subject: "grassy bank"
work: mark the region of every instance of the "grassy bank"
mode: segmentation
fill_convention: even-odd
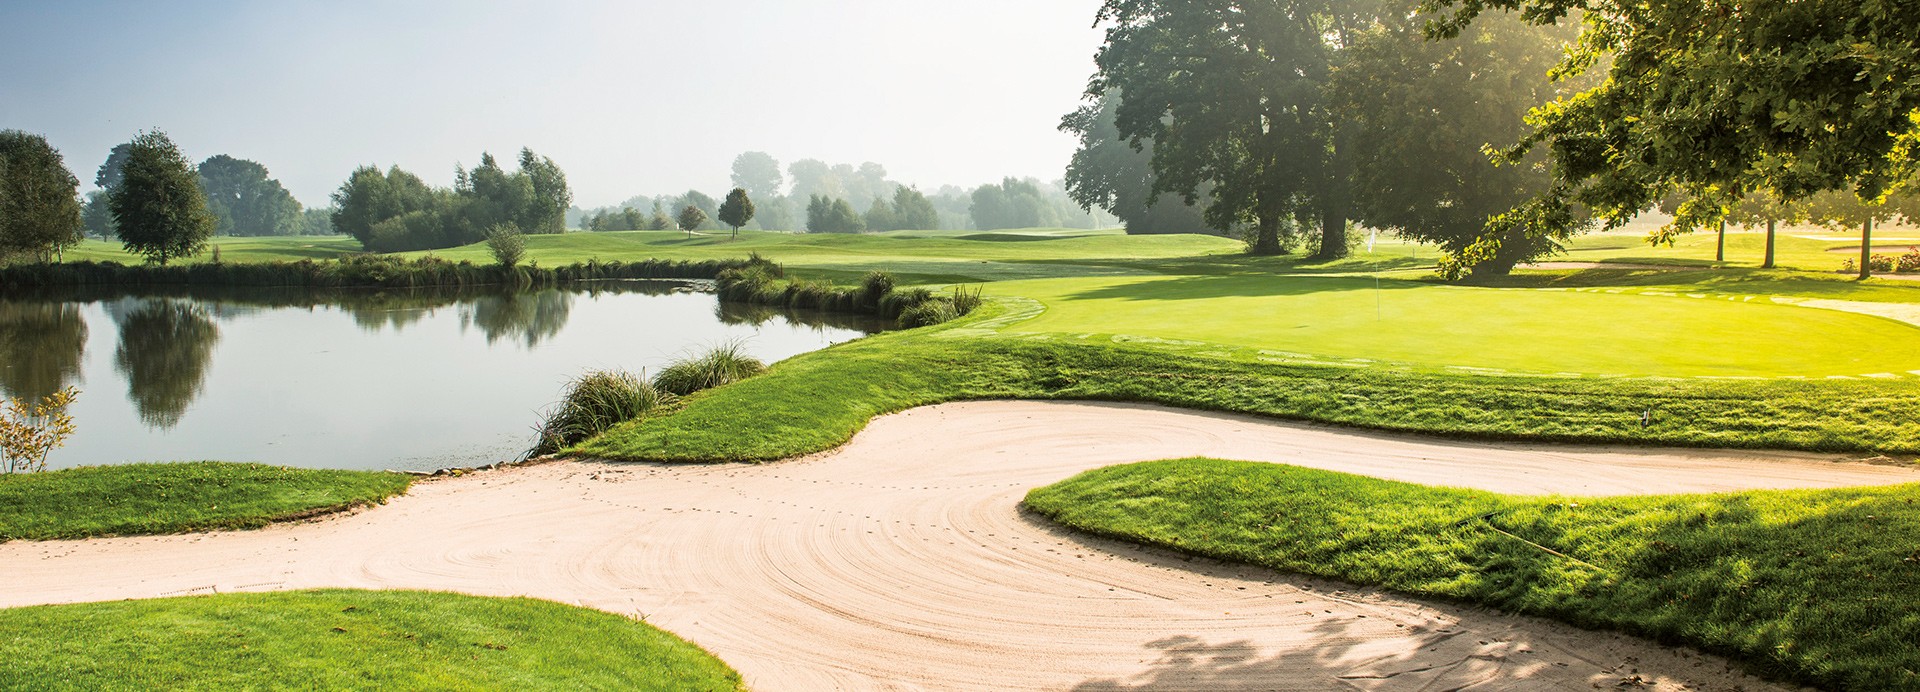
[[[709,653],[657,628],[617,615],[531,599],[503,599],[416,592],[318,591],[263,594],[244,594],[5,609],[0,614],[0,689],[72,690],[233,689],[533,689],[743,690],[739,676]]]
[[[199,462],[88,467],[39,473],[0,476],[0,541],[70,539],[112,535],[166,534],[208,530],[256,528],[277,521],[381,502],[408,489],[413,477],[404,474],[330,470],[307,470],[251,464]]]
[[[677,413],[618,427],[571,450],[601,458],[643,461],[719,461],[772,460],[825,450],[844,443],[874,416],[945,401],[1004,398],[1134,401],[1464,438],[1794,449],[1863,453],[1920,454],[1920,381],[1911,380],[1751,380],[1568,378],[1481,375],[1264,362],[1120,343],[1079,341],[1045,334],[1022,338],[998,336],[985,327],[1006,316],[1007,304],[997,304],[942,327],[874,336],[785,360],[765,375],[689,397]]]
[[[1920,687],[1920,572],[1920,486],[1650,497],[1538,498],[1423,486],[1272,464],[1191,459],[1126,465],[1096,470],[1029,493],[1026,506],[1063,524],[1088,532],[1287,571],[1482,604],[1598,628],[1615,629],[1728,654],[1767,675],[1841,689],[1892,690]],[[1564,553],[1558,557],[1526,541]]]

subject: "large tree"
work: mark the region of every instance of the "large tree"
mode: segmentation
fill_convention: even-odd
[[[1063,118],[1059,129],[1079,137],[1080,143],[1066,171],[1064,182],[1068,195],[1085,210],[1102,209],[1120,219],[1129,234],[1176,233],[1195,233],[1208,228],[1200,207],[1188,204],[1177,195],[1156,190],[1151,141],[1130,142],[1121,136],[1115,124],[1115,113],[1122,96],[1117,92],[1106,92],[1095,103],[1086,105]],[[1205,198],[1208,185],[1203,185],[1198,192]]]
[[[525,232],[554,234],[564,232],[566,211],[572,205],[572,194],[564,173],[552,159],[535,154],[530,148],[523,148],[520,153],[520,167],[519,174],[528,180],[532,190],[532,195],[518,223]]]
[[[419,177],[396,166],[386,171],[372,166],[364,166],[353,171],[349,178],[331,197],[334,207],[330,221],[334,230],[351,236],[371,249],[374,225],[414,212],[427,212],[435,206],[435,191]]]
[[[891,209],[897,229],[930,230],[939,228],[940,224],[938,212],[929,199],[921,192],[913,187],[902,186],[896,189]]]
[[[1451,12],[1432,28],[1437,35],[1456,34],[1486,10],[1517,10],[1532,23],[1580,22],[1585,31],[1567,54],[1566,71],[1599,70],[1606,76],[1600,86],[1535,110],[1530,135],[1505,153],[1512,160],[1535,148],[1545,148],[1554,165],[1554,184],[1547,192],[1515,209],[1472,250],[1479,255],[1494,253],[1509,228],[1548,238],[1566,234],[1579,223],[1574,208],[1583,206],[1615,228],[1676,190],[1690,200],[1651,240],[1670,242],[1675,235],[1714,226],[1739,199],[1761,192],[1790,203],[1827,190],[1845,190],[1874,201],[1913,176],[1920,148],[1920,3],[1825,0],[1744,3],[1630,2],[1623,0],[1429,0],[1428,9]]]
[[[1319,226],[1319,256],[1344,256],[1350,200],[1350,139],[1325,106],[1323,88],[1354,31],[1366,25],[1368,5],[1358,0],[1106,0],[1096,19],[1108,29],[1086,95],[1090,101],[1118,89],[1124,96],[1114,116],[1120,135],[1133,143],[1152,142],[1156,191],[1176,193],[1196,203],[1204,186],[1211,183],[1205,218],[1222,231],[1245,223],[1256,228],[1252,252],[1272,255],[1283,251],[1281,233],[1292,219],[1309,218]]]
[[[1370,30],[1359,32],[1330,85],[1329,97],[1336,113],[1353,128],[1354,216],[1363,224],[1436,245],[1456,257],[1481,238],[1489,219],[1546,190],[1551,181],[1543,157],[1537,155],[1502,166],[1488,159],[1486,148],[1507,146],[1525,136],[1527,111],[1581,86],[1549,79],[1548,73],[1576,32],[1554,27],[1535,27],[1512,17],[1484,19],[1453,40],[1428,40],[1422,19],[1386,13],[1387,18]],[[1478,274],[1506,274],[1517,264],[1557,249],[1551,240],[1510,229],[1500,251],[1459,268]]]
[[[736,187],[728,193],[724,200],[718,207],[716,217],[723,223],[731,227],[734,237],[737,237],[739,229],[753,219],[755,214],[755,207],[746,189]]]
[[[784,182],[779,162],[766,152],[751,151],[737,155],[732,164],[731,179],[735,187],[745,189],[753,199],[770,200],[780,196]]]
[[[222,154],[208,158],[197,167],[199,179],[209,209],[217,219],[216,234],[235,236],[293,235],[300,231],[302,207],[278,181],[270,177],[268,169],[259,163]]]
[[[120,183],[111,189],[109,205],[120,240],[125,248],[163,265],[176,258],[193,256],[204,248],[216,225],[216,220],[209,210],[192,165],[173,142],[161,131],[142,132],[132,140]]]
[[[49,262],[58,251],[79,242],[84,225],[78,194],[78,180],[66,166],[60,153],[41,136],[16,130],[0,130],[0,260],[11,254],[27,254]]]

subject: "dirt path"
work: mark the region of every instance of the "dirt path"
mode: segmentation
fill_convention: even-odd
[[[1459,444],[1138,406],[986,401],[929,407],[877,420],[846,449],[772,465],[677,467],[566,462],[424,484],[384,508],[321,521],[251,532],[0,545],[0,606],[315,587],[427,588],[491,595],[530,595],[632,615],[690,638],[737,667],[757,689],[1419,689],[1610,689],[1637,676],[1664,689],[1769,689],[1711,657],[1470,607],[1438,604],[1071,535],[1018,511],[1025,490],[1112,463],[1198,455],[1284,462],[1410,481],[1516,492],[1635,493],[1888,483],[1920,480],[1916,472],[1794,455]]]

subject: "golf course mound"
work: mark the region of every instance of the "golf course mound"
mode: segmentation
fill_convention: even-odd
[[[738,674],[702,649],[652,626],[617,615],[527,598],[489,598],[430,592],[326,590],[322,591],[233,594],[3,609],[0,618],[0,689],[68,690],[169,689],[516,689],[743,690]]]

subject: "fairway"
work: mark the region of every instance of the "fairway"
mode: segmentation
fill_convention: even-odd
[[[1038,317],[1006,327],[1005,332],[1106,335],[1203,342],[1265,350],[1264,357],[1309,356],[1431,368],[1480,368],[1522,372],[1641,376],[1808,377],[1891,375],[1910,377],[1920,366],[1920,328],[1883,318],[1758,301],[1447,286],[1409,281],[1297,276],[1184,276],[1161,278],[1111,277],[1009,282],[990,286],[992,294],[1037,299],[1047,307]]]

